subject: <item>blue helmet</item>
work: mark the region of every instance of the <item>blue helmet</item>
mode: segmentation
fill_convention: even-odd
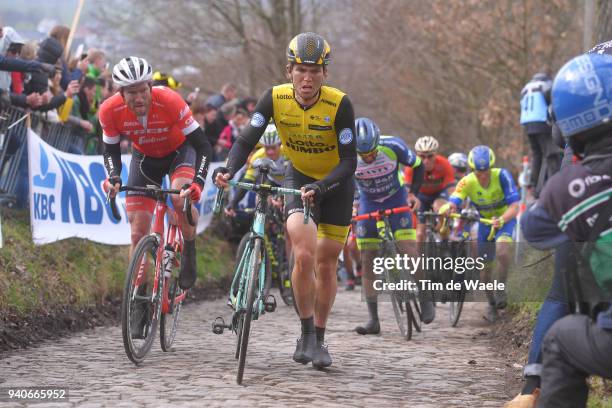
[[[612,113],[612,55],[592,53],[579,56],[572,59],[562,67],[555,78],[552,89],[552,105],[556,122],[564,138],[569,138],[570,145],[574,136],[586,135],[584,137],[599,135],[611,125]]]
[[[362,117],[355,120],[356,140],[356,149],[358,153],[367,153],[373,151],[378,145],[380,137],[380,130],[373,120],[368,118]]]
[[[490,147],[484,145],[480,145],[475,147],[469,152],[468,159],[468,163],[471,169],[479,171],[489,169],[494,165],[495,161],[495,155],[493,151]]]

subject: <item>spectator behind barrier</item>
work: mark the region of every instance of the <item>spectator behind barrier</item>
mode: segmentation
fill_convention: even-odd
[[[531,178],[530,183],[536,198],[538,196],[547,179],[559,170],[561,161],[561,152],[552,140],[548,114],[548,107],[550,103],[550,93],[552,82],[549,76],[545,73],[537,73],[524,87],[521,92],[521,110],[520,123],[523,127],[530,143],[531,151]]]
[[[219,109],[225,104],[232,101],[236,98],[237,90],[236,86],[232,83],[227,83],[222,86],[220,93],[210,96],[206,101],[206,103],[211,105]]]
[[[11,27],[2,27],[2,36],[0,39],[0,55],[12,58],[18,58],[22,47],[25,43],[25,40]],[[12,73],[7,71],[0,71],[0,89],[10,89],[12,80]]]
[[[207,104],[204,105],[200,104],[195,107],[193,111],[195,120],[203,127],[206,136],[211,146],[215,147],[216,145],[222,130],[219,126],[217,119],[218,110],[214,106]],[[216,152],[214,152],[213,160],[218,161],[220,160]]]
[[[252,97],[246,97],[240,101],[239,107],[243,109],[248,112],[248,113],[250,117],[255,110],[255,108],[258,100]]]

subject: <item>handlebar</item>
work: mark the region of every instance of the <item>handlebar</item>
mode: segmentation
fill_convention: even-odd
[[[464,214],[456,213],[451,213],[448,217],[455,219],[460,219],[472,222],[478,222],[489,225],[493,223],[492,219],[476,216]],[[427,211],[422,213],[424,214],[422,215],[429,216],[436,218],[445,218],[446,216],[433,211]]]
[[[301,190],[277,187],[266,184],[238,182],[231,180],[227,182],[232,186],[256,192],[259,195],[271,193],[279,193],[283,195],[292,195],[301,196]],[[223,188],[219,188],[217,192],[213,213],[218,214],[221,209],[222,201],[224,190]],[[307,224],[309,219],[311,210],[307,202],[304,202],[304,224]]]
[[[449,214],[448,217],[444,214],[440,214],[432,211],[428,211],[423,213],[425,216],[429,216],[441,218],[443,220],[441,228],[446,228],[446,219],[449,217],[455,219],[460,219],[465,220],[471,222],[477,222],[488,225],[493,225],[493,219],[487,218],[482,218],[477,216],[465,214],[453,213]],[[494,239],[497,229],[492,227],[487,237],[487,241],[491,241]]]
[[[163,200],[167,194],[180,194],[182,190],[176,189],[165,189],[150,185],[145,187],[137,186],[121,186],[118,192],[129,191],[134,191],[152,193],[155,195],[157,200]],[[188,222],[191,226],[195,226],[196,224],[191,211],[191,201],[189,196],[184,198],[183,209],[183,213],[186,215]],[[117,207],[115,197],[110,197],[110,189],[107,190],[107,201],[109,204],[114,218],[119,221],[122,219]]]
[[[365,220],[370,219],[374,219],[378,220],[383,217],[401,213],[410,212],[412,211],[412,208],[408,206],[404,206],[402,207],[398,207],[391,209],[383,210],[379,210],[365,214],[359,215],[351,218],[354,221]]]

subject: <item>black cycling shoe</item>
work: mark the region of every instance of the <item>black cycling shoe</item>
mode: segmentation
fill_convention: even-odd
[[[328,346],[323,342],[318,342],[317,340],[317,345],[312,359],[312,363],[313,367],[318,368],[323,368],[328,367],[332,365],[332,359],[328,351]]]
[[[419,302],[421,309],[421,318],[420,318],[422,323],[427,324],[431,323],[434,320],[435,316],[435,307],[432,300],[419,300]]]
[[[505,291],[502,291],[495,296],[495,299],[496,309],[499,310],[505,309],[507,306],[507,295]]]
[[[380,332],[380,324],[378,320],[370,320],[363,326],[356,326],[355,331],[359,334],[363,335],[372,334],[379,334]]]
[[[186,290],[192,287],[195,282],[196,278],[196,269],[197,271],[196,261],[195,240],[189,241],[185,240],[184,245],[181,262],[181,268],[179,276],[179,285],[181,289]]]
[[[294,361],[302,364],[306,364],[312,361],[317,341],[316,340],[316,335],[313,331],[313,333],[302,333],[301,337],[297,340],[296,349],[293,356]]]
[[[345,282],[345,290],[347,291],[351,291],[355,289],[355,283],[354,279],[347,279]]]

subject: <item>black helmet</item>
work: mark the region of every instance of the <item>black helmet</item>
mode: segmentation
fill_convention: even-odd
[[[320,35],[310,32],[306,32],[295,36],[290,42],[287,49],[287,58],[290,63],[323,65],[328,65],[330,60],[330,46]]]

